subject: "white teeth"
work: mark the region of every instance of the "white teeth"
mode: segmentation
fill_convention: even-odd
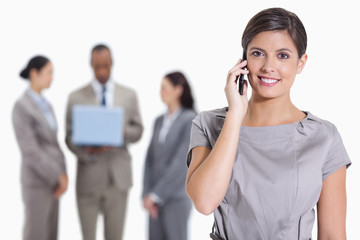
[[[280,80],[270,79],[264,78],[260,78],[261,80],[262,81],[266,83],[271,83],[269,84],[274,83]]]

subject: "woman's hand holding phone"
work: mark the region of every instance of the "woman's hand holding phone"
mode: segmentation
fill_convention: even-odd
[[[236,64],[228,73],[227,80],[225,88],[225,92],[229,106],[229,111],[239,114],[243,117],[245,115],[247,108],[248,104],[247,93],[247,83],[244,79],[243,94],[244,95],[240,95],[238,90],[237,87],[237,82],[239,78],[239,75],[244,74],[248,74],[249,72],[248,70],[244,69],[247,64],[246,60],[242,61],[240,58],[239,60]]]

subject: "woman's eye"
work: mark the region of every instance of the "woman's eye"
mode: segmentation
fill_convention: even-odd
[[[285,53],[282,53],[278,54],[278,57],[281,59],[288,59],[289,57],[289,55]]]
[[[254,51],[252,54],[253,56],[258,57],[263,55],[263,53],[259,51]]]

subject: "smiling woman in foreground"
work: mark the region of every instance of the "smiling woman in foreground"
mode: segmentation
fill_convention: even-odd
[[[188,158],[189,166],[186,183],[186,190],[196,209],[203,214],[215,213],[214,231],[212,235],[213,239],[278,239],[291,240],[295,239],[308,240],[312,238],[312,230],[315,219],[314,207],[317,206],[318,232],[318,239],[346,239],[345,225],[346,213],[346,169],[351,163],[336,127],[331,123],[321,119],[306,111],[301,111],[291,102],[290,91],[297,74],[301,73],[307,61],[306,47],[307,39],[305,28],[299,18],[293,13],[280,8],[272,8],[261,11],[250,20],[243,34],[242,45],[248,61],[239,61],[228,73],[225,90],[229,107],[200,113],[193,121]],[[236,81],[239,74],[247,74],[252,90],[251,99],[247,98],[247,83],[245,83],[243,96],[238,93]],[[243,70],[244,65],[249,70]]]

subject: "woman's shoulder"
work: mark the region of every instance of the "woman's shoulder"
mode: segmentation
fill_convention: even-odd
[[[26,117],[33,115],[33,110],[32,110],[34,107],[32,103],[32,101],[25,91],[16,101],[13,106],[12,113],[13,118],[16,118],[20,116],[23,118]]]
[[[183,108],[181,112],[181,114],[184,118],[188,119],[192,119],[196,116],[196,112],[192,109],[188,108]]]
[[[304,130],[311,131],[317,134],[325,134],[331,136],[333,136],[336,131],[337,133],[337,129],[334,123],[333,123],[328,120],[319,117],[315,115],[310,112],[306,112],[307,116],[304,120],[300,122]]]
[[[17,109],[27,109],[27,105],[28,105],[30,99],[29,98],[26,93],[25,91],[16,101],[15,100],[14,107],[12,108]]]
[[[219,108],[210,110],[202,111],[197,115],[197,118],[206,119],[212,119],[217,117],[224,118],[225,118],[228,107],[222,107],[224,108]]]
[[[224,108],[221,108],[210,110],[200,112],[195,118],[194,117],[193,123],[204,128],[221,128],[226,116],[226,113],[228,109],[227,107],[222,107]]]

